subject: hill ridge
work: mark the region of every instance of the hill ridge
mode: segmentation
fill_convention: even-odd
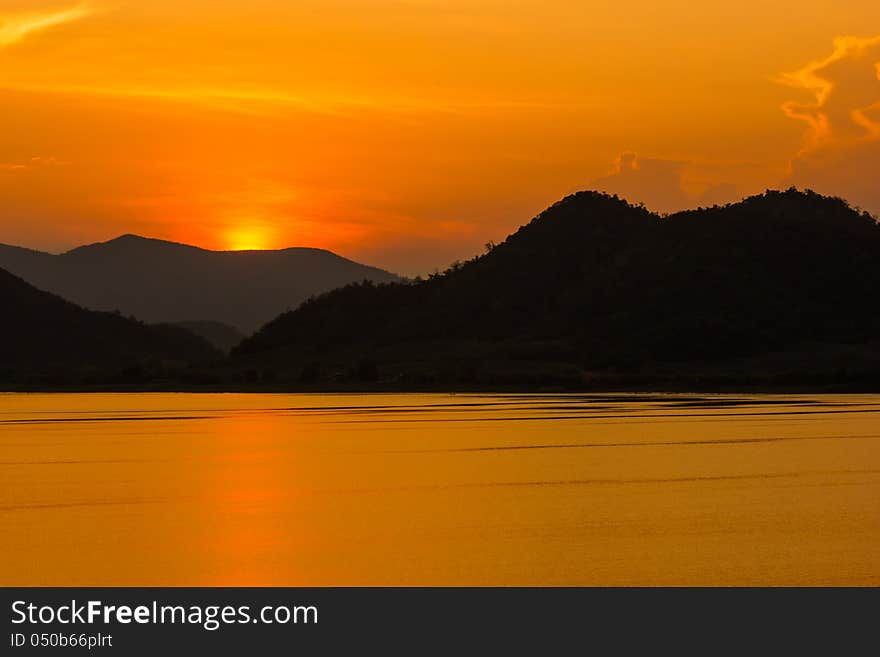
[[[0,247],[0,265],[39,288],[50,291],[89,309],[107,311],[117,310],[151,323],[173,323],[183,321],[214,321],[229,325],[247,334],[288,308],[293,308],[310,296],[359,280],[394,281],[402,279],[392,273],[345,258],[328,250],[309,247],[291,247],[275,250],[235,251],[214,251],[185,244],[127,233],[107,241],[83,245],[57,255],[14,246]]]
[[[582,191],[556,202],[486,253],[414,284],[352,285],[325,294],[279,316],[233,350],[238,359],[284,363],[291,372],[320,363],[327,373],[370,355],[380,376],[444,370],[449,378],[484,369],[529,369],[527,363],[568,367],[582,373],[610,368],[637,369],[669,362],[712,362],[753,357],[811,342],[864,344],[880,336],[880,311],[870,301],[880,283],[880,226],[870,214],[853,209],[843,200],[791,189],[770,190],[735,203],[662,216],[611,195]]]
[[[221,354],[206,341],[186,330],[169,326],[153,326],[113,313],[91,311],[38,288],[0,268],[0,304],[15,311],[0,324],[0,371],[5,379],[20,377],[24,379],[48,377],[54,381],[80,382],[84,379],[104,380],[128,376],[144,377],[148,369],[159,370],[170,366],[183,372],[191,365],[220,360]]]

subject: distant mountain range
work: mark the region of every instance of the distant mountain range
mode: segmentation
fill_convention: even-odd
[[[54,383],[73,382],[142,381],[161,371],[180,373],[188,371],[191,366],[217,362],[223,355],[205,340],[182,328],[166,325],[149,325],[112,313],[89,311],[49,293],[37,289],[6,271],[0,270],[0,306],[5,310],[0,326],[0,380],[18,380],[23,377],[32,382],[45,380]]]
[[[735,204],[661,216],[605,194],[581,192],[556,203],[487,253],[416,284],[354,284],[328,293],[276,318],[233,351],[237,363],[274,368],[283,378],[310,380],[368,380],[502,383],[583,382],[610,372],[637,374],[704,372],[750,376],[776,372],[873,372],[880,375],[880,227],[870,215],[852,209],[842,200],[791,190],[754,196]]]
[[[220,317],[241,326],[255,326],[274,303],[292,307],[225,354],[242,335],[215,320],[153,326],[119,314],[88,311],[0,270],[0,382],[6,387],[104,382],[128,382],[187,387],[208,383],[217,388],[271,385],[277,388],[414,387],[564,387],[665,385],[709,388],[719,382],[787,386],[815,383],[880,386],[880,226],[871,215],[854,210],[842,200],[791,190],[761,194],[735,204],[661,216],[602,193],[582,192],[561,200],[484,254],[424,280],[398,282],[394,276],[350,262],[326,252],[300,249],[265,253],[217,253],[132,236],[54,256],[6,247],[4,258],[50,289],[67,288],[69,296],[87,295],[93,307],[113,307],[151,321],[189,316]],[[322,285],[344,285],[295,306],[321,276]],[[354,283],[368,273],[378,282]]]
[[[83,246],[59,255],[55,255],[14,246],[0,245],[0,267],[41,289],[57,294],[88,309],[119,312],[146,322],[221,322],[246,335],[287,309],[295,308],[308,297],[354,282],[368,280],[380,283],[399,281],[399,277],[377,268],[362,265],[321,249],[297,248],[269,251],[210,251],[182,244],[130,235],[125,235],[110,241]]]

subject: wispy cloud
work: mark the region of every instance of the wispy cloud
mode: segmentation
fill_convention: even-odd
[[[35,156],[24,162],[0,162],[0,171],[12,172],[32,170],[41,167],[51,167],[67,165],[69,163],[58,159],[54,156]]]
[[[848,36],[834,38],[832,54],[812,62],[797,71],[781,76],[778,81],[808,93],[811,99],[804,101],[790,101],[781,106],[786,115],[807,125],[803,143],[791,160],[787,183],[841,196],[874,212],[880,211],[880,188],[876,183],[876,173],[880,168],[880,35],[866,38]]]
[[[799,70],[778,76],[778,82],[807,91],[814,97],[810,102],[788,101],[782,105],[783,112],[791,118],[802,121],[808,125],[805,142],[799,156],[828,145],[832,142],[850,142],[856,140],[873,140],[880,137],[880,122],[871,117],[880,107],[880,35],[866,38],[847,36],[836,37],[833,42],[833,52],[827,57],[811,62]]]
[[[99,86],[77,85],[50,85],[5,84],[0,79],[0,90],[4,89],[36,93],[54,93],[151,99],[199,103],[240,112],[262,114],[261,107],[291,107],[325,114],[347,116],[352,112],[372,111],[403,115],[408,114],[493,115],[498,112],[567,112],[595,108],[596,104],[591,102],[539,100],[512,98],[492,98],[469,100],[439,96],[391,96],[371,97],[364,95],[291,94],[282,90],[260,89],[215,88],[196,86],[136,86],[114,85]]]
[[[0,14],[0,49],[13,45],[25,39],[30,35],[53,27],[82,19],[95,13],[95,9],[87,4],[81,4],[64,9],[4,15]]]

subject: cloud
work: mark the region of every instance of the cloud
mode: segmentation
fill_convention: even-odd
[[[32,13],[26,13],[7,15],[0,15],[0,49],[13,45],[23,40],[32,34],[60,25],[79,20],[95,13],[94,9],[84,3],[65,9]]]
[[[702,206],[704,207],[729,203],[739,199],[741,195],[738,186],[732,183],[724,182],[709,185],[705,190],[692,197],[697,206]]]
[[[39,167],[47,167],[62,166],[69,163],[60,160],[54,156],[35,156],[24,162],[0,162],[0,171],[13,172],[33,170]]]
[[[699,206],[725,203],[738,199],[737,186],[727,182],[699,180],[712,175],[707,169],[689,161],[640,157],[630,151],[619,155],[613,172],[590,183],[589,188],[618,195],[633,203],[644,203],[650,210],[666,213]]]
[[[777,79],[782,83],[811,92],[812,100],[807,102],[789,101],[783,104],[782,109],[787,116],[807,123],[808,129],[802,154],[821,147],[832,141],[872,140],[880,137],[880,123],[871,115],[880,108],[880,35],[868,39],[849,36],[834,38],[834,51],[826,58],[812,62],[795,72],[784,74]]]
[[[880,188],[876,183],[876,173],[880,168],[880,35],[868,38],[847,36],[834,38],[833,51],[829,56],[810,63],[797,71],[779,76],[778,81],[808,93],[810,100],[792,100],[782,105],[783,112],[791,118],[805,123],[807,127],[802,145],[790,162],[790,172],[787,184],[812,188],[819,192],[841,196],[874,212],[880,211]]]

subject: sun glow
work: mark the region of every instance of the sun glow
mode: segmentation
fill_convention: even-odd
[[[234,228],[228,231],[225,237],[225,245],[228,250],[238,251],[259,250],[265,250],[271,248],[271,240],[267,230],[261,227],[247,226]]]

